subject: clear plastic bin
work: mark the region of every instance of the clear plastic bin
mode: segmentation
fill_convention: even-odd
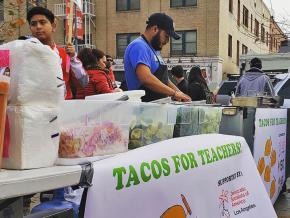
[[[165,140],[173,138],[173,133],[175,122],[176,124],[177,107],[172,105],[162,105],[150,103],[140,103],[138,107],[134,111],[135,118],[130,125],[129,145],[129,149],[133,149]]]
[[[199,107],[199,134],[206,134],[215,133],[219,133],[219,128],[222,116],[222,107]]]
[[[99,156],[114,154],[127,151],[128,150],[129,132],[129,125],[133,117],[132,115],[135,105],[128,102],[104,101],[95,101],[91,100],[87,101],[81,100],[75,100],[71,101],[64,101],[61,106],[60,119],[60,126],[61,132],[60,137],[59,158],[81,158]]]
[[[186,136],[197,135],[199,132],[199,109],[198,107],[183,105],[178,108],[176,123],[176,124],[174,128],[174,137],[182,137]]]
[[[176,124],[174,128],[174,137],[181,137],[194,135],[214,133],[218,133],[222,115],[222,108],[214,107],[199,106],[187,105],[183,105],[178,108]]]

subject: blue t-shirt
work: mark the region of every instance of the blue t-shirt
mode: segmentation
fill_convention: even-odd
[[[142,37],[139,37],[129,44],[125,51],[124,60],[125,75],[128,88],[128,90],[135,90],[140,88],[141,84],[136,74],[136,69],[139,64],[143,64],[149,67],[151,72],[151,73],[155,73],[159,67],[159,60],[161,64],[165,64],[161,56],[159,51],[156,51],[151,48]]]

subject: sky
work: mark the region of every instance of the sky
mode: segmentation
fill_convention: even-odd
[[[290,5],[290,0],[264,0],[264,1],[270,10],[271,12],[273,7],[273,15],[276,22],[279,22],[280,27],[285,31],[288,33],[287,35],[290,36]]]

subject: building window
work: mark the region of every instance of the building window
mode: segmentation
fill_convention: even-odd
[[[172,56],[191,55],[196,55],[197,53],[197,31],[183,31],[181,32],[177,32],[181,37],[179,40],[171,39],[171,54]]]
[[[170,3],[170,7],[182,7],[193,6],[197,6],[197,0],[171,0]]]
[[[237,56],[236,59],[237,57],[236,63],[238,67],[239,65],[240,51],[240,43],[238,39],[237,41]]]
[[[240,25],[240,0],[238,0],[238,4],[237,15],[237,24]]]
[[[230,35],[228,35],[228,56],[231,57],[232,57],[232,36]]]
[[[242,47],[242,54],[247,54],[248,52],[248,47],[243,44]]]
[[[253,15],[251,13],[251,34],[253,31]]]
[[[229,0],[229,12],[233,13],[233,0]]]
[[[254,32],[256,37],[259,37],[259,23],[255,18],[255,28]]]
[[[27,1],[27,11],[28,11],[33,8],[33,7],[38,6],[46,8],[47,6],[47,0],[36,0],[32,1]]]
[[[261,40],[264,44],[265,42],[265,29],[263,23],[261,26]]]
[[[267,31],[266,36],[266,44],[268,47],[269,43],[269,33]]]
[[[123,11],[136,10],[140,10],[140,0],[116,0],[116,10],[119,11]]]
[[[123,58],[125,51],[127,47],[132,41],[140,36],[140,34],[138,33],[128,33],[124,34],[117,34],[116,37],[117,57],[119,58]]]
[[[243,25],[247,27],[248,29],[249,17],[249,13],[248,9],[244,6],[243,7]]]

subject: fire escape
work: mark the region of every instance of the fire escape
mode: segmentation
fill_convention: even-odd
[[[96,13],[95,8],[95,4],[91,2],[93,1],[91,0],[84,0],[83,3],[83,20],[84,36],[83,43],[78,44],[78,50],[85,47],[94,48],[92,36],[92,27],[95,28],[94,17],[95,19]],[[57,4],[54,5],[54,13],[55,15],[63,20],[67,19],[66,18],[66,5],[64,0],[63,3]]]

